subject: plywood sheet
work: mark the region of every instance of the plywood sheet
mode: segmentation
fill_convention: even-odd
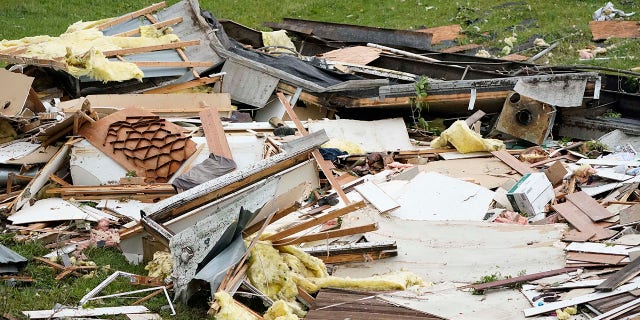
[[[580,192],[574,193],[566,195],[566,199],[572,203],[582,211],[590,218],[594,221],[598,221],[606,219],[611,217],[616,214],[607,210],[601,205],[593,198],[584,192]]]
[[[636,204],[628,208],[621,210],[619,214],[620,216],[620,224],[623,225],[631,224],[640,221],[640,204]]]
[[[493,157],[488,158],[460,159],[444,161],[432,161],[420,167],[427,171],[437,172],[452,177],[462,179],[470,178],[476,181],[485,188],[492,189],[499,187],[509,182],[515,183],[522,177],[518,174],[509,174],[513,172],[512,168],[507,165],[499,159]]]
[[[2,84],[0,87],[0,115],[7,116],[14,116],[21,112],[27,99],[34,78],[18,73],[11,72],[0,68],[0,83]]]
[[[166,182],[185,160],[196,151],[196,144],[182,134],[182,127],[158,118],[153,114],[138,108],[128,108],[112,114],[93,123],[87,123],[81,128],[79,133],[86,138],[89,142],[128,170],[136,171],[137,176],[143,176],[158,182]]]
[[[327,52],[321,55],[321,57],[332,61],[350,63],[360,65],[365,65],[377,59],[382,51],[381,49],[364,46],[354,46],[335,50]]]
[[[640,38],[640,26],[637,21],[622,21],[612,20],[610,21],[590,21],[589,24],[592,34],[592,38],[594,41],[605,40],[611,37],[614,38]]]

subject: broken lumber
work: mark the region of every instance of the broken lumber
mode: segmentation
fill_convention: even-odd
[[[273,242],[273,246],[285,245],[289,245],[334,238],[357,234],[378,230],[378,224],[374,223],[356,227],[329,231],[306,235],[298,237],[293,237],[281,239]]]
[[[502,150],[498,151],[494,151],[490,153],[498,158],[510,167],[515,170],[522,175],[524,175],[528,173],[532,173],[537,172],[526,164],[517,159],[513,156],[506,150]]]
[[[577,270],[579,268],[562,268],[558,269],[552,270],[531,274],[505,279],[484,283],[468,285],[460,288],[472,288],[475,290],[481,290],[512,285],[517,283],[535,280],[551,276],[559,275]]]
[[[614,274],[610,276],[602,283],[594,288],[598,291],[608,292],[612,291],[617,287],[627,282],[634,277],[640,273],[640,257],[635,259]]]
[[[277,233],[270,236],[263,240],[273,241],[280,240],[284,238],[295,234],[299,232],[324,223],[356,210],[364,207],[365,205],[363,201],[353,203],[347,206],[330,212],[324,215],[317,217],[312,218],[312,220],[300,223],[290,228]]]
[[[345,204],[350,204],[350,201],[342,189],[340,185],[336,179],[333,175],[332,171],[328,168],[320,152],[316,148],[312,153],[316,161],[325,175],[331,185],[341,198]],[[302,133],[303,136],[309,135],[308,131],[304,127],[300,120],[298,118],[289,102],[286,98],[282,92],[278,92],[277,96],[284,107],[288,115],[294,122],[298,131]]]

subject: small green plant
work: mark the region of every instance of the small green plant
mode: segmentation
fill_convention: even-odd
[[[420,76],[416,81],[414,85],[416,94],[415,97],[410,98],[411,108],[411,113],[414,127],[428,131],[430,130],[429,122],[425,120],[422,116],[422,112],[426,107],[427,113],[429,110],[429,106],[428,102],[424,101],[427,96],[428,84],[428,77],[424,76]]]
[[[559,141],[557,142],[562,146],[567,146],[570,141],[571,143],[572,139],[573,138],[569,137],[564,136],[566,137],[561,137]]]
[[[480,280],[479,281],[474,283],[475,284],[479,284],[493,282],[499,280],[500,276],[500,273],[494,273],[494,274],[482,276]],[[480,290],[472,289],[471,292],[474,295],[483,295],[485,292],[485,290]]]
[[[125,177],[129,178],[136,177],[137,177],[137,172],[134,170],[129,170],[125,175]]]
[[[618,119],[622,117],[622,114],[614,111],[610,109],[608,111],[603,114],[603,117],[609,118],[613,118]]]

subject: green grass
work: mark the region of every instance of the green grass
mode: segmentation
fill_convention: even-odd
[[[31,259],[35,256],[40,256],[51,252],[38,242],[14,243],[9,233],[0,237],[0,242],[22,255],[30,261],[20,275],[30,276],[37,281],[31,284],[11,286],[4,282],[0,283],[0,314],[6,312],[18,318],[25,318],[20,311],[31,310],[51,309],[57,304],[76,306],[83,296],[99,284],[116,270],[142,275],[148,274],[143,265],[133,265],[127,262],[120,252],[112,248],[92,248],[85,251],[88,258],[100,267],[92,277],[80,278],[69,276],[59,281],[55,280],[56,272],[51,268]],[[206,318],[206,308],[199,309],[189,308],[180,304],[175,304],[178,315],[170,317],[170,311],[161,309],[167,303],[164,295],[159,295],[146,302],[144,306],[166,318],[179,320],[183,319]],[[150,292],[138,294],[135,299],[129,298],[111,298],[102,300],[90,301],[86,306],[93,307],[100,307],[129,305],[137,299],[150,293]],[[132,286],[125,278],[119,278],[108,286],[100,295],[131,291],[146,288],[141,286]],[[117,319],[127,319],[125,316]]]
[[[331,22],[404,29],[414,29],[452,24],[461,24],[467,36],[460,40],[460,44],[480,43],[497,56],[504,45],[503,40],[515,33],[517,37],[516,47],[536,37],[541,37],[548,42],[559,41],[560,45],[554,51],[548,62],[554,65],[588,64],[623,69],[640,66],[640,55],[635,54],[640,48],[640,41],[635,39],[618,39],[605,42],[599,45],[615,44],[615,48],[605,55],[606,60],[578,61],[578,50],[594,44],[590,41],[591,34],[588,26],[592,13],[606,2],[600,0],[574,1],[459,1],[395,0],[377,1],[363,0],[343,1],[327,0],[287,1],[265,0],[201,0],[201,8],[210,10],[216,17],[230,19],[260,30],[269,30],[261,25],[269,21],[278,21],[285,17],[319,20]],[[79,20],[93,20],[115,16],[136,10],[156,2],[152,0],[104,1],[71,0],[65,1],[5,0],[0,3],[0,39],[13,39],[42,34],[57,35],[65,31],[68,25]],[[640,5],[635,1],[621,0],[615,2],[616,8],[629,12],[640,11]],[[521,53],[531,56],[536,53],[536,48]],[[167,5],[175,4],[176,0],[169,0]]]

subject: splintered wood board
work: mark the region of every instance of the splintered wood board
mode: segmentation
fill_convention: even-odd
[[[128,159],[123,153],[119,152],[114,153],[112,145],[104,143],[107,136],[110,125],[118,121],[125,121],[127,117],[146,116],[155,116],[154,114],[138,108],[127,108],[100,119],[93,123],[87,123],[79,130],[79,134],[86,138],[91,144],[128,170],[132,170],[136,172],[138,176],[146,176],[146,169],[136,165]],[[197,146],[193,141],[187,140],[185,146],[184,154],[189,155],[195,153]],[[183,133],[183,128],[166,120],[165,128],[174,133]]]
[[[614,235],[614,231],[605,229],[595,225],[589,217],[574,204],[570,202],[566,202],[560,204],[552,205],[552,208],[568,221],[576,229],[587,234],[595,234],[593,241],[598,240],[607,239]]]
[[[595,222],[609,218],[617,214],[608,211],[594,199],[583,191],[580,192],[566,195],[566,199],[572,203],[586,214],[589,218]]]
[[[594,41],[603,40],[610,38],[640,38],[640,25],[638,25],[638,21],[618,21],[613,20],[609,21],[589,21],[589,28],[591,29],[592,35]]]

